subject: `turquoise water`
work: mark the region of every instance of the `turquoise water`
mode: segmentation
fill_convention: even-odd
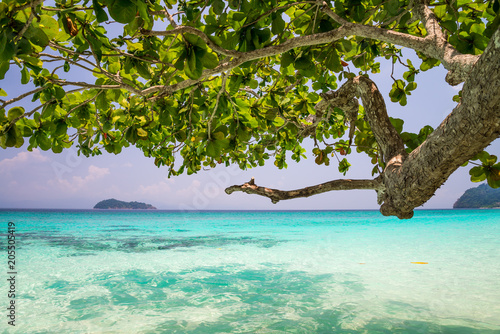
[[[0,227],[2,232],[0,271],[0,304],[3,310],[7,304],[7,264],[6,241],[7,221],[15,222],[17,240],[16,327],[7,326],[6,313],[2,313],[0,329],[7,333],[351,333],[500,333],[500,210],[447,210],[443,211],[418,211],[410,221],[383,217],[377,212],[368,211],[332,212],[205,212],[191,213],[152,211],[0,211]]]

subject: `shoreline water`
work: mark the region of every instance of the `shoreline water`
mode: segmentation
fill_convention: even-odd
[[[264,211],[213,211],[197,212],[97,210],[63,211],[0,211],[0,221],[16,221],[18,276],[15,333],[53,332],[62,333],[231,333],[381,333],[467,333],[494,334],[500,331],[500,294],[498,287],[500,255],[500,212],[496,210],[419,210],[412,220],[383,217],[378,211],[294,211],[290,212]],[[6,282],[1,282],[0,291],[4,291]]]

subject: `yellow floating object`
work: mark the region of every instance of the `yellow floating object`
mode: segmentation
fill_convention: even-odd
[[[361,265],[367,264],[365,263],[358,263]]]
[[[411,264],[428,264],[428,262],[411,262]]]

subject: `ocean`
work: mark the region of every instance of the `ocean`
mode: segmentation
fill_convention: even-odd
[[[0,210],[0,306],[2,310],[0,332],[5,333],[334,333],[500,333],[500,210],[417,210],[413,219],[405,220],[382,216],[378,211],[227,211],[181,212],[158,211]],[[9,268],[8,245],[15,245],[14,264]],[[9,323],[14,300],[14,326]],[[8,235],[15,235],[15,243],[8,243]],[[8,232],[9,221],[16,226]],[[8,296],[14,288],[15,298]]]

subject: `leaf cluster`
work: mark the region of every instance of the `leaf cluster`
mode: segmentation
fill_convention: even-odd
[[[315,1],[236,0],[166,0],[57,0],[53,2],[17,0],[4,0],[0,4],[0,80],[5,79],[8,70],[20,71],[26,94],[0,101],[0,147],[22,147],[27,139],[29,151],[36,147],[58,153],[74,145],[86,156],[101,154],[103,150],[117,154],[130,145],[138,147],[159,166],[169,166],[170,175],[192,173],[221,164],[237,164],[243,169],[262,165],[271,158],[279,169],[286,167],[289,159],[299,161],[306,156],[302,141],[308,137],[315,141],[316,163],[328,165],[332,156],[337,156],[339,172],[345,173],[350,166],[345,156],[351,152],[351,144],[371,157],[375,174],[384,168],[384,161],[372,132],[360,109],[354,138],[346,138],[349,123],[341,109],[333,108],[318,116],[315,108],[321,93],[337,89],[340,82],[360,74],[367,75],[380,72],[380,59],[390,59],[395,66],[405,66],[403,78],[395,78],[389,99],[404,106],[410,93],[416,89],[415,75],[439,64],[437,60],[418,53],[423,62],[419,66],[402,60],[401,50],[392,44],[355,35],[324,44],[304,43],[288,48],[282,47],[298,38],[331,32],[340,27]],[[434,1],[430,4],[449,40],[461,53],[481,54],[499,23],[498,1],[460,1]],[[408,8],[409,0],[345,0],[332,3],[330,8],[340,17],[350,22],[421,36],[426,34],[424,26]],[[422,142],[433,129],[426,127],[417,134],[401,133],[409,151]],[[39,105],[27,111],[19,102],[26,95]],[[475,178],[492,175],[495,164]],[[273,48],[278,51],[262,56],[259,52]],[[402,131],[402,122],[393,119],[394,124]],[[0,88],[0,97],[8,96],[6,90]]]

